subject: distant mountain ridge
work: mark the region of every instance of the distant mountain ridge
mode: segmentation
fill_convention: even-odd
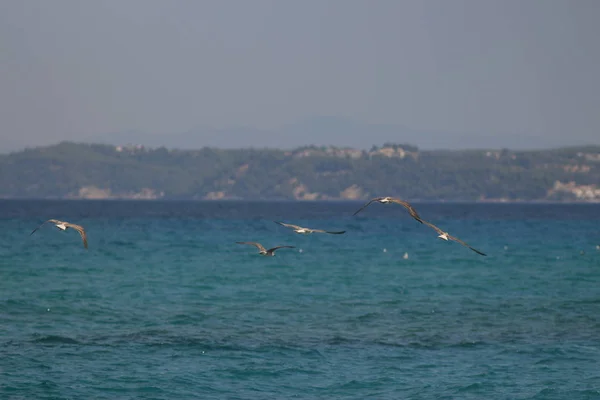
[[[292,150],[266,149],[221,149],[206,147],[196,150],[182,150],[146,147],[140,144],[118,146],[64,142],[55,145],[35,148],[0,156],[0,198],[120,198],[159,199],[284,199],[307,200],[363,199],[383,195],[396,195],[409,200],[471,201],[600,201],[600,146],[586,146],[534,151],[488,150],[423,151],[412,145],[388,143],[366,150],[347,147],[319,146],[304,146]]]
[[[331,116],[317,116],[302,119],[269,129],[260,129],[249,126],[217,127],[201,125],[182,132],[151,133],[134,130],[93,135],[89,137],[78,136],[77,141],[82,143],[114,145],[141,144],[150,147],[159,147],[164,146],[170,149],[196,149],[204,147],[213,147],[225,149],[252,148],[264,148],[291,149],[304,146],[308,143],[319,146],[346,146],[364,150],[368,150],[375,143],[411,143],[428,150],[443,149],[457,150],[466,149],[492,149],[497,148],[522,149],[549,149],[562,147],[566,144],[574,144],[568,136],[553,137],[522,133],[502,134],[487,132],[464,133],[416,129],[396,124],[370,123],[351,118]],[[23,139],[15,137],[0,142],[0,153],[21,150],[26,147]],[[53,142],[42,142],[41,145],[48,145]]]
[[[190,149],[206,147],[214,147],[232,149],[243,147],[263,147],[284,149],[288,148],[301,147],[307,143],[322,146],[327,146],[345,142],[346,146],[364,149],[371,147],[373,143],[380,143],[398,141],[407,141],[419,137],[420,133],[403,126],[365,123],[346,118],[330,117],[313,117],[297,121],[272,130],[258,129],[251,127],[216,128],[208,126],[200,126],[186,132],[165,134],[148,134],[134,131],[95,136],[89,139],[90,142],[116,145],[129,144],[142,144],[152,147],[164,146],[168,148]]]
[[[517,143],[520,149],[544,149],[560,147],[565,142],[564,138],[543,138],[525,134],[498,134],[448,132],[414,129],[401,125],[361,122],[351,118],[328,116],[317,116],[298,120],[270,130],[244,126],[224,128],[217,128],[209,126],[199,126],[186,132],[176,133],[152,134],[133,131],[94,136],[82,141],[90,143],[99,143],[117,145],[130,144],[142,144],[152,147],[166,146],[168,148],[191,149],[206,147],[233,149],[244,147],[264,147],[286,149],[301,147],[308,143],[319,146],[341,145],[361,149],[369,149],[373,143],[413,143],[422,148],[433,149],[458,149],[464,146],[470,149],[477,148],[515,148]]]

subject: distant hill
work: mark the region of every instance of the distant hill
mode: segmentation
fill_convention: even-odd
[[[165,146],[169,148],[194,149],[205,147],[213,147],[231,149],[249,147],[255,147],[258,142],[266,147],[285,149],[302,146],[308,143],[319,146],[343,144],[358,149],[369,149],[373,143],[412,143],[426,149],[455,149],[459,146],[465,146],[470,149],[511,147],[510,144],[518,144],[520,149],[528,149],[560,147],[562,143],[569,142],[565,138],[539,137],[521,134],[497,134],[482,132],[466,133],[417,130],[401,125],[369,123],[349,118],[330,116],[314,116],[295,121],[270,130],[257,129],[252,127],[217,128],[209,126],[199,126],[186,132],[155,134],[132,131],[98,135],[82,140],[84,142],[116,145],[141,143],[151,147]]]
[[[53,146],[35,148],[0,156],[0,198],[132,198],[239,199],[296,199],[300,200],[339,199],[362,199],[382,195],[396,195],[409,200],[490,201],[600,201],[600,145],[535,151],[487,150],[441,151],[422,151],[411,145],[387,144],[366,150],[347,148],[309,146],[290,150],[264,149],[221,149],[204,147],[198,150],[175,150],[137,146],[120,146],[64,142]]]
[[[164,146],[170,149],[197,149],[205,147],[213,147],[223,149],[235,149],[253,147],[264,147],[282,149],[291,149],[309,144],[319,146],[346,146],[367,151],[375,143],[412,143],[425,150],[446,149],[454,150],[489,148],[547,149],[562,147],[566,144],[579,145],[590,144],[573,142],[567,135],[553,136],[530,133],[500,133],[492,131],[469,132],[455,132],[415,129],[398,124],[369,123],[352,118],[331,116],[313,116],[299,119],[270,129],[261,129],[250,126],[216,127],[205,125],[200,125],[186,131],[178,132],[158,132],[152,133],[136,130],[97,134],[87,137],[77,135],[77,141],[82,143],[114,145],[141,144],[153,148]],[[27,139],[14,135],[0,141],[0,154],[23,149],[27,146]],[[55,142],[41,136],[39,145],[49,145]]]
[[[150,134],[133,131],[108,134],[94,136],[85,142],[108,144],[116,145],[130,143],[142,143],[147,146],[154,147],[165,146],[169,148],[191,149],[206,147],[213,147],[230,149],[255,146],[255,143],[265,144],[268,148],[289,148],[309,143],[320,146],[326,146],[338,143],[344,143],[349,146],[361,149],[371,147],[372,143],[397,142],[408,142],[420,137],[423,133],[397,125],[370,124],[345,118],[323,116],[302,119],[289,124],[284,125],[273,130],[264,130],[248,127],[215,128],[208,126],[199,126],[186,132],[163,134]]]

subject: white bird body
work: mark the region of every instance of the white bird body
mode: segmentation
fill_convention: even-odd
[[[441,234],[438,237],[444,240],[448,241],[449,239],[448,234],[449,236],[449,234],[445,232]]]
[[[55,224],[56,227],[63,231],[64,231],[68,228],[67,227],[64,223],[60,222],[62,223]]]

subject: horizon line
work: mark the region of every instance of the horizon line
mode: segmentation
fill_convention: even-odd
[[[162,146],[150,146],[139,143],[124,143],[120,144],[95,142],[79,142],[68,140],[63,140],[53,144],[43,145],[24,146],[17,150],[11,150],[7,152],[1,152],[0,155],[9,155],[26,151],[53,147],[65,144],[114,147],[140,146],[146,150],[154,150],[163,149],[179,151],[197,151],[205,149],[212,149],[224,151],[257,150],[294,151],[301,149],[312,148],[338,149],[345,150],[356,150],[366,152],[370,151],[363,148],[331,144],[325,145],[308,144],[289,148],[264,146],[260,147],[249,146],[245,147],[228,147],[208,146],[188,148]],[[541,148],[516,149],[512,148],[498,148],[490,147],[454,149],[443,148],[431,149],[421,149],[417,145],[406,143],[384,142],[384,143],[371,145],[371,149],[374,147],[380,149],[388,146],[409,147],[413,147],[419,152],[461,152],[494,151],[529,152],[561,150],[590,147],[600,147],[600,144],[591,144],[569,145],[555,147]]]

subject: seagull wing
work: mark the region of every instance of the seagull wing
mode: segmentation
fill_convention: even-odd
[[[84,247],[87,249],[88,248],[87,235],[84,228],[82,226],[75,224],[69,223],[65,223],[66,227],[74,229],[78,231],[82,239]]]
[[[321,233],[334,234],[343,234],[347,231],[329,231],[318,229],[312,229],[313,232]]]
[[[372,203],[376,201],[378,201],[382,199],[382,197],[377,197],[372,199],[355,212],[353,215],[356,215],[371,204]]]
[[[235,242],[238,244],[243,244],[252,245],[258,248],[260,252],[261,251],[266,251],[266,249],[260,243],[254,242]]]
[[[49,219],[41,224],[30,233],[31,236],[34,233],[44,225],[49,222],[57,224],[58,223],[63,222],[58,220],[53,219]]]
[[[284,248],[295,248],[295,246],[289,246],[286,245],[282,246],[278,246],[267,250],[268,253],[274,253],[277,249]]]
[[[439,228],[433,224],[427,221],[423,220],[422,221],[423,223],[428,226],[432,228],[439,234],[444,234],[444,231],[443,231]]]
[[[412,217],[421,223],[423,223],[423,221],[418,214],[414,208],[407,202],[403,200],[395,198],[391,198],[390,201],[401,205],[407,209]]]
[[[289,224],[277,221],[273,221],[276,223],[285,227],[291,228],[294,229],[301,229],[303,228],[297,225]]]
[[[481,255],[486,256],[486,254],[472,247],[465,242],[459,239],[458,238],[448,234],[448,239],[451,240],[455,241],[469,248],[473,251]],[[423,220],[424,224],[429,226],[434,229],[437,233],[441,235],[445,233],[445,232],[441,230],[441,229],[427,221]]]
[[[467,247],[473,251],[483,256],[486,256],[486,254],[472,247],[465,242],[451,235],[448,235],[449,239],[450,239]]]

